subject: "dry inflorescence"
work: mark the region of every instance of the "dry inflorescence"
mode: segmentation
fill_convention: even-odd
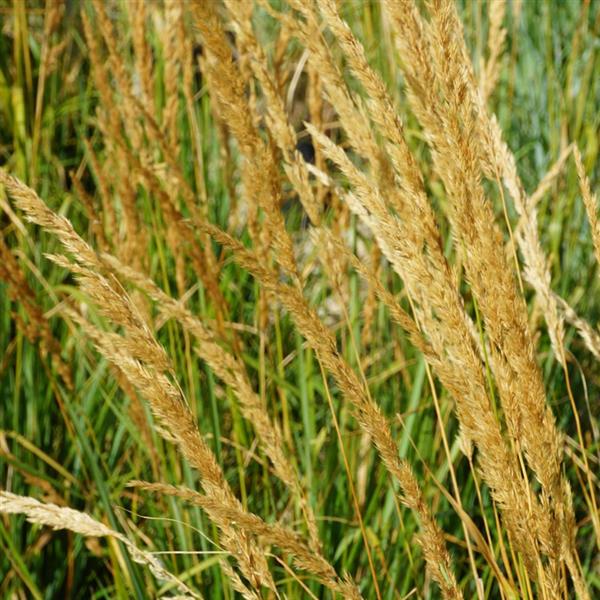
[[[227,256],[259,284],[259,329],[266,336],[273,311],[283,308],[321,366],[326,390],[328,376],[388,475],[398,503],[410,508],[420,528],[417,537],[428,574],[446,598],[461,599],[468,588],[456,572],[440,520],[412,462],[402,457],[392,415],[387,415],[372,392],[358,356],[357,365],[345,355],[335,331],[310,300],[311,268],[297,240],[301,235],[318,255],[333,295],[344,301],[349,271],[365,283],[363,346],[375,345],[371,332],[380,304],[426,360],[432,393],[438,402],[434,375],[447,393],[477,487],[479,476],[489,490],[503,528],[496,528],[498,540],[479,532],[462,504],[456,479],[449,501],[461,520],[476,590],[481,595],[476,552],[491,566],[503,598],[523,592],[510,573],[524,565],[526,582],[543,598],[563,598],[568,585],[582,598],[590,598],[578,556],[572,492],[563,469],[563,437],[550,406],[538,360],[522,280],[531,285],[546,322],[553,353],[568,379],[565,322],[572,323],[596,358],[600,357],[600,335],[552,290],[550,265],[539,236],[536,206],[560,175],[572,151],[599,262],[600,236],[596,202],[577,146],[567,147],[533,194],[527,194],[497,120],[486,106],[499,81],[505,39],[506,1],[491,2],[487,55],[476,78],[454,1],[431,0],[422,11],[416,0],[381,0],[397,53],[407,103],[418,123],[432,160],[417,155],[395,100],[334,0],[290,1],[279,10],[263,0],[256,3],[278,29],[276,49],[299,43],[303,53],[294,73],[284,71],[282,55],[270,56],[255,27],[255,4],[245,0],[175,2],[166,0],[159,15],[146,3],[113,21],[104,1],[94,0],[82,12],[83,28],[99,102],[95,122],[103,147],[86,142],[86,155],[99,198],[98,203],[76,175],[72,184],[90,223],[91,241],[84,240],[68,219],[55,213],[32,189],[2,169],[0,183],[23,216],[57,238],[64,250],[46,257],[73,274],[87,301],[103,317],[102,326],[72,301],[61,306],[62,315],[77,326],[112,367],[122,391],[149,405],[155,429],[197,473],[199,490],[157,482],[131,481],[132,489],[180,499],[201,508],[218,530],[222,570],[244,598],[277,597],[279,584],[268,556],[275,549],[298,571],[346,598],[384,597],[357,499],[353,499],[372,577],[358,581],[336,568],[335,551],[324,544],[317,506],[295,456],[295,448],[250,375],[220,277]],[[176,321],[194,345],[195,353],[232,395],[241,415],[255,431],[258,445],[289,498],[292,509],[271,522],[252,511],[230,483],[176,378],[172,358],[158,340],[156,322]],[[159,578],[173,581],[184,594],[197,594],[124,536],[80,512],[1,492],[0,512],[25,514],[29,521],[90,536],[112,536]],[[226,225],[214,223],[204,172],[195,78],[198,68],[210,97],[211,115],[223,143],[231,205],[242,209],[243,236],[235,214]],[[28,318],[15,320],[28,339],[38,339],[68,388],[73,388],[72,376],[16,257],[0,233],[0,274]],[[157,235],[173,259],[177,298],[155,281],[148,254]],[[295,86],[303,73],[308,81],[307,119],[302,129],[292,121],[286,85]],[[505,234],[487,184],[515,209],[519,223]],[[160,82],[153,71],[149,12],[161,25],[157,39],[166,59]],[[192,279],[203,288],[213,319],[198,315],[185,304]],[[343,225],[355,218],[371,247],[362,254],[350,247]],[[290,197],[303,209],[305,230],[290,232],[284,208]],[[193,156],[183,159],[180,111],[190,125]],[[447,229],[466,279],[462,282],[448,254]],[[150,226],[140,208],[140,197],[150,198],[156,222]],[[428,177],[443,187],[443,211],[433,201]],[[316,160],[309,160],[299,151],[301,135],[311,139]],[[387,287],[392,273],[403,282],[402,298]],[[164,105],[159,107],[153,91],[162,85]],[[335,128],[326,125],[325,109],[336,117]],[[502,547],[502,567],[494,558],[494,545]],[[352,492],[352,475],[338,436]],[[201,57],[195,65],[194,45],[201,44]],[[355,85],[350,85],[341,67],[342,60]],[[595,491],[590,483],[590,504],[595,507]],[[142,408],[135,421],[145,428]],[[192,180],[186,160],[194,161]]]

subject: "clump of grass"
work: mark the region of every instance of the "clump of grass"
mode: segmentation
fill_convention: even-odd
[[[449,0],[367,3],[242,1],[142,3],[139,7],[91,0],[70,16],[52,1],[39,12],[13,6],[14,90],[14,124],[13,152],[0,171],[4,220],[0,238],[0,275],[11,310],[0,376],[6,377],[14,400],[0,431],[1,513],[88,537],[108,536],[120,542],[105,550],[37,529],[23,533],[15,517],[0,521],[0,543],[10,554],[1,593],[57,594],[164,595],[171,588],[191,597],[417,597],[592,598],[599,585],[594,560],[600,541],[600,518],[597,506],[598,425],[588,391],[600,353],[592,303],[578,307],[562,285],[572,281],[569,256],[557,258],[554,229],[591,228],[582,243],[600,259],[597,208],[589,167],[597,152],[589,143],[584,164],[582,117],[598,97],[586,61],[569,63],[568,83],[580,68],[591,99],[563,114],[568,132],[546,168],[526,183],[508,110],[519,105],[519,23],[536,21],[535,9],[498,0],[461,8]],[[81,141],[61,154],[46,99],[61,81],[80,81],[82,109],[74,118]],[[573,49],[587,48],[598,22],[587,3],[574,18]],[[584,200],[572,219],[566,207],[545,214],[547,195]],[[66,565],[51,582],[36,556],[39,549]],[[32,413],[22,428],[21,395],[32,397]],[[39,27],[41,43],[28,50],[28,27]],[[62,20],[71,19],[71,37],[56,41]],[[34,365],[43,365],[47,391],[41,394]],[[597,289],[592,260],[583,286]],[[83,573],[90,555],[100,558],[87,578]],[[70,80],[62,66],[76,64]]]

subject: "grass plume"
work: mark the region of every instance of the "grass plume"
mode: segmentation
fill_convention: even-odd
[[[600,231],[597,198],[600,14],[595,3],[472,2],[399,0],[160,0],[144,2],[8,0],[0,38],[0,597],[113,597],[308,598],[588,599],[598,595],[600,429],[597,414]]]

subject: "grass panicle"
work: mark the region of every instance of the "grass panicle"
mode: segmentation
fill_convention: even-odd
[[[10,0],[3,9],[0,49],[0,597],[231,598],[449,598],[593,599],[600,590],[597,568],[600,528],[597,494],[600,438],[597,414],[600,232],[597,201],[600,12],[595,2],[571,3],[292,0],[158,0],[150,2]]]

